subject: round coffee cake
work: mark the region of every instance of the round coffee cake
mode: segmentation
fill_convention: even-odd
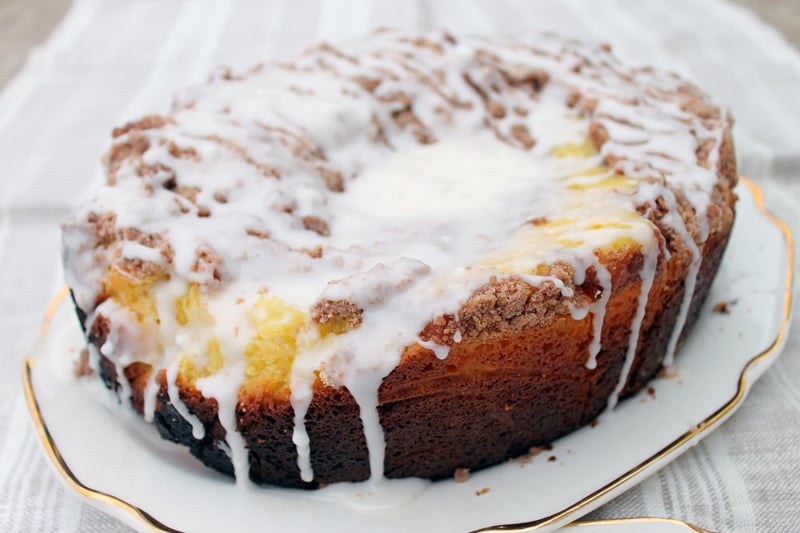
[[[682,337],[695,320],[719,264],[734,218],[736,167],[730,131],[732,119],[695,86],[673,74],[623,65],[606,46],[593,47],[548,34],[509,39],[382,31],[358,42],[313,47],[290,63],[263,64],[241,74],[219,69],[206,84],[178,93],[169,113],[149,116],[116,129],[105,162],[107,182],[63,227],[66,274],[90,348],[92,366],[121,399],[154,423],[163,437],[185,445],[205,464],[240,479],[308,489],[333,482],[406,477],[440,478],[501,462],[591,422],[600,412],[641,388],[672,359]]]

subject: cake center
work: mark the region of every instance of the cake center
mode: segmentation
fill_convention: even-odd
[[[353,216],[341,218],[337,226],[343,230],[358,219],[360,225],[364,223],[364,217],[386,224],[390,221],[407,221],[411,219],[427,219],[442,220],[465,219],[502,211],[509,197],[529,189],[546,178],[547,169],[526,153],[499,142],[475,138],[444,141],[395,154],[367,170],[349,183],[347,192],[342,198],[342,203]]]
[[[436,269],[471,263],[480,257],[488,244],[503,239],[532,216],[543,216],[557,207],[564,192],[556,179],[586,163],[523,151],[488,137],[473,136],[447,140],[431,145],[419,146],[393,154],[371,166],[348,183],[346,193],[328,198],[332,216],[330,236],[325,243],[341,250],[356,245],[419,260]]]

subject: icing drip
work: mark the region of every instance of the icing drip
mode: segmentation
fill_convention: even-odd
[[[89,364],[92,371],[94,375],[99,375],[100,371],[100,362],[101,354],[98,348],[92,343],[88,343],[87,339],[87,348],[90,356],[89,359]]]
[[[379,419],[378,406],[379,390],[383,377],[374,376],[370,379],[365,379],[360,375],[355,379],[346,379],[345,384],[355,399],[358,405],[369,457],[370,473],[370,480],[373,484],[383,481],[385,452],[386,446],[384,432]]]
[[[117,396],[121,402],[128,402],[132,397],[132,392],[130,384],[125,376],[124,371],[125,365],[120,362],[115,362],[114,365],[118,380],[119,388],[117,391]]]
[[[678,316],[674,325],[663,361],[663,365],[668,367],[672,365],[679,340],[687,320],[695,290],[698,275],[702,262],[701,250],[689,234],[682,218],[675,216],[674,208],[669,216],[664,219],[677,231],[685,244],[689,248],[692,258],[684,283],[684,290]],[[707,239],[708,228],[705,210],[698,212],[698,217],[704,221],[700,227],[702,243]],[[671,199],[674,203],[674,194]],[[695,206],[696,211],[699,206]]]
[[[178,370],[180,359],[175,358],[166,370],[167,391],[170,402],[183,419],[191,425],[194,438],[201,439],[205,436],[205,427],[198,417],[189,411],[185,404],[180,397],[177,381]],[[150,416],[152,419],[152,410]]]
[[[446,345],[438,344],[434,342],[430,341],[423,341],[418,341],[421,346],[427,349],[432,351],[439,360],[445,360],[449,354],[451,347]]]
[[[143,415],[146,422],[153,422],[159,386],[156,379],[157,373],[154,368],[152,369],[148,378],[143,397]],[[203,437],[198,437],[195,435],[196,438],[201,438]]]
[[[693,258],[684,283],[684,292],[678,316],[672,331],[667,350],[663,360],[663,365],[668,367],[673,364],[678,341],[686,323],[694,294],[697,279],[702,260],[702,256],[693,241],[689,241],[692,243],[692,252]]]
[[[305,424],[305,417],[312,398],[313,391],[310,386],[310,380],[307,375],[300,379],[299,372],[292,372],[291,397],[291,402],[294,413],[294,427],[292,436],[292,440],[295,445],[298,457],[297,462],[302,480],[306,482],[312,482],[314,478],[310,457],[310,439]]]
[[[127,361],[124,353],[116,354],[118,349],[122,353],[122,347],[118,346],[121,341],[121,333],[117,331],[109,334],[102,346],[98,348],[98,361],[101,354],[111,361],[114,367],[117,378],[118,389],[116,389],[116,394],[120,402],[126,403],[132,399],[132,392],[129,381],[125,376],[124,370],[127,365]],[[98,310],[87,318],[87,324],[93,324],[96,319],[100,315],[98,306]],[[89,326],[85,330],[90,331]]]
[[[217,414],[220,424],[225,431],[225,439],[230,457],[237,486],[242,487],[249,487],[249,453],[244,439],[239,432],[237,419],[238,389],[230,387],[231,382],[243,381],[244,369],[239,365],[231,365],[224,368],[215,375],[197,381],[196,385],[199,391],[206,397],[212,397],[217,400],[218,408]]]
[[[597,280],[600,285],[599,294],[590,295],[594,300],[587,306],[576,306],[571,303],[569,307],[572,318],[576,320],[583,320],[590,312],[592,315],[592,334],[588,349],[589,356],[586,363],[588,369],[596,369],[598,355],[602,347],[602,331],[608,304],[612,290],[612,282],[611,275],[607,268],[593,255],[590,265],[595,271]],[[588,266],[580,264],[575,273],[574,280],[575,285],[582,285],[585,281]]]
[[[647,242],[642,243],[642,252],[644,256],[644,262],[640,272],[641,286],[637,303],[637,307],[631,327],[627,352],[617,385],[608,400],[608,408],[613,408],[617,405],[621,393],[627,383],[637,350],[641,329],[645,315],[649,294],[655,278],[659,251],[658,242],[651,234],[651,239]]]
[[[601,349],[602,330],[605,318],[608,302],[610,298],[612,290],[612,282],[611,275],[607,268],[598,261],[594,265],[597,277],[601,287],[602,292],[599,299],[595,301],[588,307],[588,311],[592,313],[592,339],[589,346],[589,358],[585,366],[590,369],[596,368],[597,362],[596,358]]]

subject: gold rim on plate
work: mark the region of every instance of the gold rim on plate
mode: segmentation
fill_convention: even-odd
[[[559,512],[531,522],[492,526],[474,531],[482,533],[529,532],[563,521],[570,515],[590,505],[632,479],[660,460],[674,453],[699,435],[712,429],[743,400],[747,389],[747,373],[754,365],[768,358],[779,350],[786,336],[792,301],[793,267],[794,258],[793,239],[789,226],[766,210],[762,189],[748,178],[740,177],[739,182],[750,190],[756,208],[774,225],[782,232],[787,246],[787,260],[783,304],[783,316],[778,334],[768,348],[748,361],[740,375],[736,394],[725,404],[693,428],[649,458],[618,478]],[[46,453],[57,471],[70,487],[86,498],[115,508],[133,516],[142,524],[154,531],[174,533],[179,531],[164,524],[139,507],[107,493],[96,490],[83,484],[74,474],[64,460],[45,423],[33,390],[31,374],[34,361],[28,357],[23,365],[23,384],[26,401],[35,427]],[[590,521],[573,523],[569,527],[635,522],[663,522],[685,526],[688,530],[703,533],[708,531],[682,521],[671,519],[649,517],[641,518]],[[41,335],[47,334],[51,320],[59,306],[69,293],[65,286],[56,296],[48,307],[41,329]]]
[[[637,518],[603,519],[599,520],[583,521],[570,524],[566,527],[572,529],[579,529],[582,527],[612,525],[630,525],[634,524],[639,525],[645,523],[657,523],[668,524],[684,528],[689,532],[700,533],[713,533],[712,531],[704,529],[684,521],[675,519],[655,517],[639,517]]]

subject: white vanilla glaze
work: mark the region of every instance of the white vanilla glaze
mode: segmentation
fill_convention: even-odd
[[[207,371],[194,384],[204,396],[216,398],[228,454],[238,481],[248,479],[248,452],[236,420],[239,389],[248,377],[248,350],[265,319],[296,330],[288,387],[295,418],[293,436],[302,480],[313,481],[312,448],[304,422],[318,375],[327,386],[345,386],[357,401],[368,447],[373,483],[382,480],[385,444],[378,414],[378,389],[408,346],[417,343],[446,359],[451,346],[419,338],[423,329],[435,316],[458,315],[461,304],[491,279],[520,278],[533,287],[554,284],[575,320],[592,319],[586,366],[595,369],[613,279],[600,257],[621,242],[635,242],[644,257],[639,295],[624,366],[608,405],[615,406],[631,369],[659,260],[669,254],[654,223],[641,213],[666,204],[659,222],[674,230],[692,255],[682,305],[665,361],[670,364],[690,306],[708,228],[706,213],[717,178],[716,165],[728,116],[701,116],[685,104],[691,100],[707,104],[705,97],[676,76],[622,66],[610,53],[549,35],[532,35],[519,40],[451,37],[443,33],[414,38],[383,31],[362,42],[312,48],[290,65],[262,65],[239,77],[223,71],[207,84],[178,94],[172,113],[119,132],[109,156],[108,184],[64,226],[66,277],[90,330],[99,315],[112,326],[100,351],[116,365],[118,377],[127,364],[141,360],[166,371],[168,399],[201,439],[206,431],[180,399],[177,382],[185,360]],[[351,302],[361,311],[359,327],[323,336],[313,323],[311,310],[321,302]],[[144,312],[117,294],[105,299],[112,270],[144,287],[155,303]],[[188,320],[177,318],[176,311],[193,285],[202,310]],[[578,300],[571,286],[581,286],[591,269],[600,288],[590,301]],[[693,237],[678,209],[678,192],[696,214],[697,237]],[[567,263],[575,270],[571,279],[539,274],[541,266]],[[145,391],[145,416],[151,420],[158,390],[154,372]],[[282,319],[257,309],[280,302]],[[714,142],[702,162],[697,157],[700,142]],[[131,395],[127,380],[120,378],[122,399]],[[463,332],[457,328],[451,344],[463,342]],[[213,344],[223,358],[215,368]]]
[[[608,401],[608,405],[611,409],[617,404],[621,393],[627,382],[637,350],[642,324],[645,316],[648,299],[655,277],[659,252],[656,240],[651,240],[643,245],[642,252],[644,256],[643,266],[639,274],[641,281],[641,288],[638,298],[636,311],[632,324],[625,360],[617,384]]]

